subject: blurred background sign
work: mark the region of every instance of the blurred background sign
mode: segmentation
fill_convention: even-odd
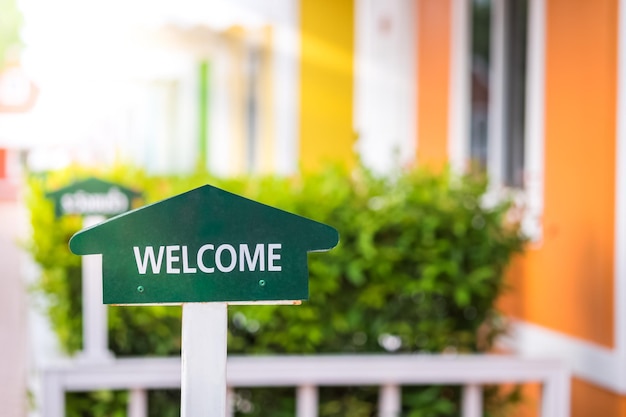
[[[91,216],[95,215],[106,216],[111,216],[123,213],[131,209],[133,200],[140,197],[140,193],[118,184],[92,177],[87,179],[75,182],[67,186],[47,194],[54,201],[55,207],[55,214],[58,218],[63,215],[74,215]]]

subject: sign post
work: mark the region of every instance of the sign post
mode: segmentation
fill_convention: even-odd
[[[331,250],[338,242],[339,236],[334,228],[242,197],[211,186],[206,185],[174,197],[122,214],[74,235],[70,241],[70,250],[77,255],[102,254],[103,303],[125,305],[178,304],[183,306],[182,340],[182,417],[209,416],[226,416],[226,369],[227,305],[231,303],[244,304],[266,303],[277,304],[297,304],[309,298],[307,252]]]
[[[182,361],[181,380],[181,416],[185,417],[198,416],[226,416],[226,400],[227,318],[227,303],[183,303],[182,323],[182,348],[181,357]]]
[[[56,218],[67,215],[78,215],[83,217],[83,228],[90,228],[106,220],[107,216],[118,215],[131,209],[133,199],[140,197],[139,193],[117,184],[94,178],[90,178],[80,181],[74,182],[67,186],[46,195],[54,201]],[[107,316],[106,304],[89,302],[89,300],[102,300],[102,270],[101,257],[97,255],[92,255],[84,258],[82,262],[83,331],[83,348],[79,358],[84,360],[95,361],[111,359],[112,356],[108,349]]]
[[[93,301],[102,299],[102,270],[101,257],[97,255],[90,255],[83,258],[81,267],[82,287],[82,297],[83,301],[82,305],[83,319],[82,327],[83,341],[83,347],[79,357],[84,360],[93,361],[110,360],[113,356],[108,349],[107,306]],[[104,216],[90,215],[83,218],[83,227],[91,227],[102,222],[106,219]]]

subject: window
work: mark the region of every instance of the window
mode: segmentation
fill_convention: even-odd
[[[472,0],[471,17],[471,69],[470,95],[471,99],[470,114],[469,156],[475,167],[488,173],[496,184],[514,188],[525,188],[526,118],[527,38],[528,0]]]
[[[491,6],[489,1],[483,1],[473,0],[471,14],[471,79],[470,83],[471,93],[471,114],[470,147],[469,151],[472,162],[479,170],[487,170],[488,138],[489,81],[491,20]]]

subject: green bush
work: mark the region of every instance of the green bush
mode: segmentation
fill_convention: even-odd
[[[340,244],[329,253],[309,254],[310,300],[299,306],[229,306],[229,353],[254,354],[267,353],[478,352],[490,349],[494,337],[504,330],[493,304],[504,290],[504,271],[513,254],[521,250],[525,241],[516,222],[509,219],[510,205],[506,200],[490,207],[482,203],[488,185],[484,178],[472,175],[458,176],[447,171],[436,173],[420,170],[401,172],[389,177],[376,176],[362,168],[350,173],[334,167],[321,173],[283,178],[268,176],[251,178],[221,179],[200,173],[182,177],[155,177],[129,168],[116,168],[96,175],[145,192],[145,203],[153,202],[208,183],[248,197],[334,226],[340,233]],[[81,227],[80,218],[67,216],[57,221],[44,194],[88,173],[73,169],[31,179],[29,198],[33,233],[29,248],[43,272],[38,289],[50,300],[47,309],[54,328],[67,352],[72,353],[81,348],[80,259],[67,250],[68,238]],[[109,346],[118,356],[141,355],[171,355],[180,353],[180,307],[138,307],[109,308]],[[407,417],[457,415],[458,389],[441,387],[405,388],[404,410]],[[321,416],[369,416],[375,413],[375,391],[368,389],[322,390]],[[281,390],[272,390],[271,401],[259,390],[244,390],[247,415],[281,416],[293,414],[292,391],[286,390],[286,396],[276,397]],[[162,405],[156,415],[165,413]]]

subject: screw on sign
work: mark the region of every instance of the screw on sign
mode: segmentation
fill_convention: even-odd
[[[313,251],[327,251],[337,245],[340,236],[334,228],[245,198],[211,186],[207,185],[148,206],[119,215],[74,235],[70,241],[70,249],[77,255],[102,254],[103,300],[105,304],[183,304],[182,367],[182,416],[224,416],[226,411],[226,360],[227,304],[282,303],[296,304],[309,297],[307,253]]]

